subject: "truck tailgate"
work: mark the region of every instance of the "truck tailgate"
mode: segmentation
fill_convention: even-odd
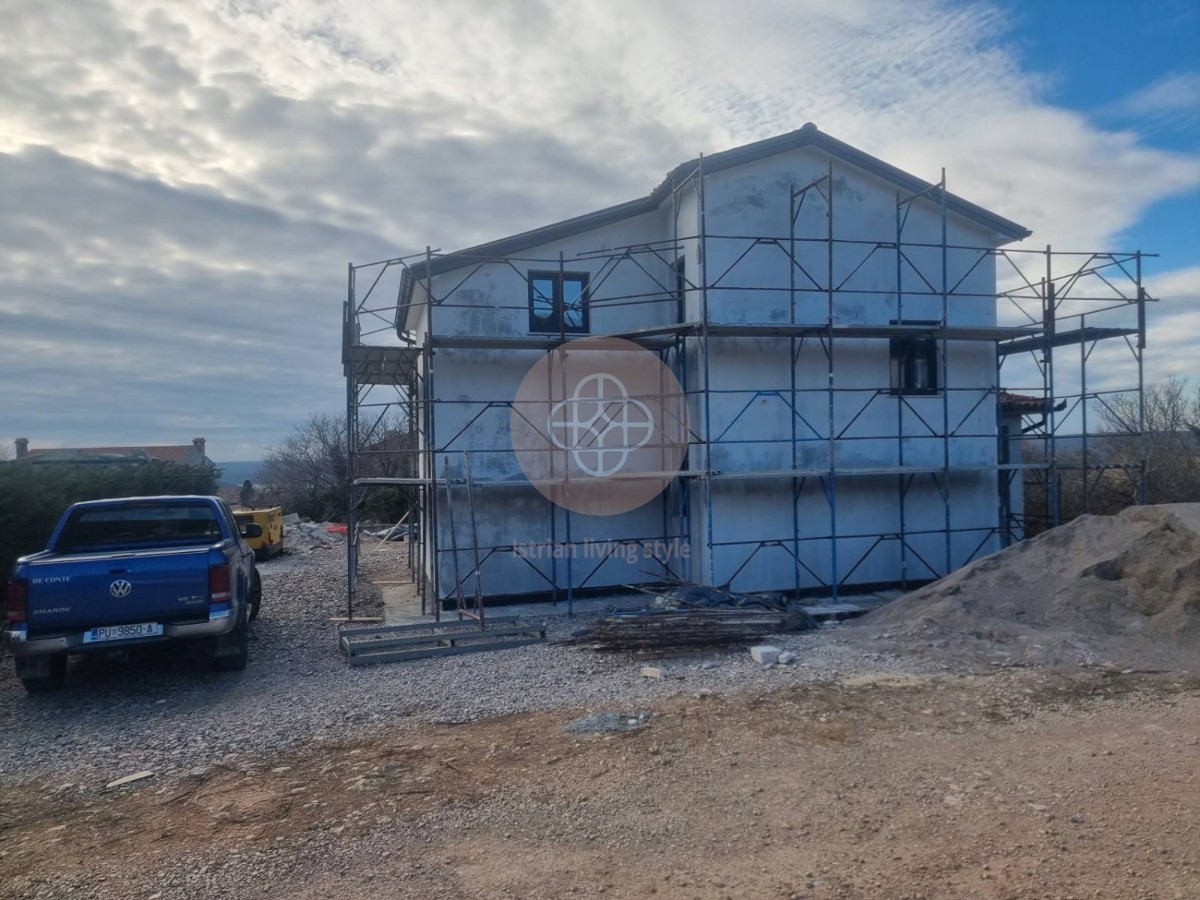
[[[166,622],[202,618],[207,615],[210,546],[194,548],[131,552],[126,554],[86,554],[43,558],[31,563],[28,574],[29,629],[31,633],[127,623]]]

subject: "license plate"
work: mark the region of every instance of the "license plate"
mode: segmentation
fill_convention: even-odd
[[[83,638],[84,643],[94,643],[107,641],[132,639],[159,636],[163,635],[163,625],[159,623],[140,623],[111,626],[95,627],[84,633]]]

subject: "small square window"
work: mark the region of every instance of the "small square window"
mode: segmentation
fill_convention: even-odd
[[[589,276],[585,273],[528,272],[530,329],[532,333],[563,333],[575,334],[588,333],[589,323],[587,289]]]
[[[933,338],[900,337],[890,339],[891,392],[898,395],[930,395],[939,393],[939,358],[937,340]]]

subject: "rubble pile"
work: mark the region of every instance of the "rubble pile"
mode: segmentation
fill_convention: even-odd
[[[1085,516],[973,563],[866,616],[863,625],[884,626],[897,635],[960,635],[1035,648],[1081,641],[1111,656],[1141,654],[1148,649],[1181,649],[1195,651],[1200,644],[1200,503],[1128,508],[1116,516]]]
[[[343,545],[346,539],[345,527],[327,522],[318,523],[302,519],[298,516],[291,514],[285,518],[284,547],[287,552],[300,555],[307,555],[316,550],[328,549]]]

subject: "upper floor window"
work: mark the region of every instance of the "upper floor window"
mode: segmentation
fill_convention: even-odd
[[[938,340],[930,337],[901,337],[890,339],[891,393],[902,395],[931,395],[940,392]],[[930,322],[906,322],[905,324],[938,324]]]
[[[584,273],[533,272],[528,275],[530,331],[534,333],[551,333],[586,334],[590,328],[587,301],[588,274]]]

